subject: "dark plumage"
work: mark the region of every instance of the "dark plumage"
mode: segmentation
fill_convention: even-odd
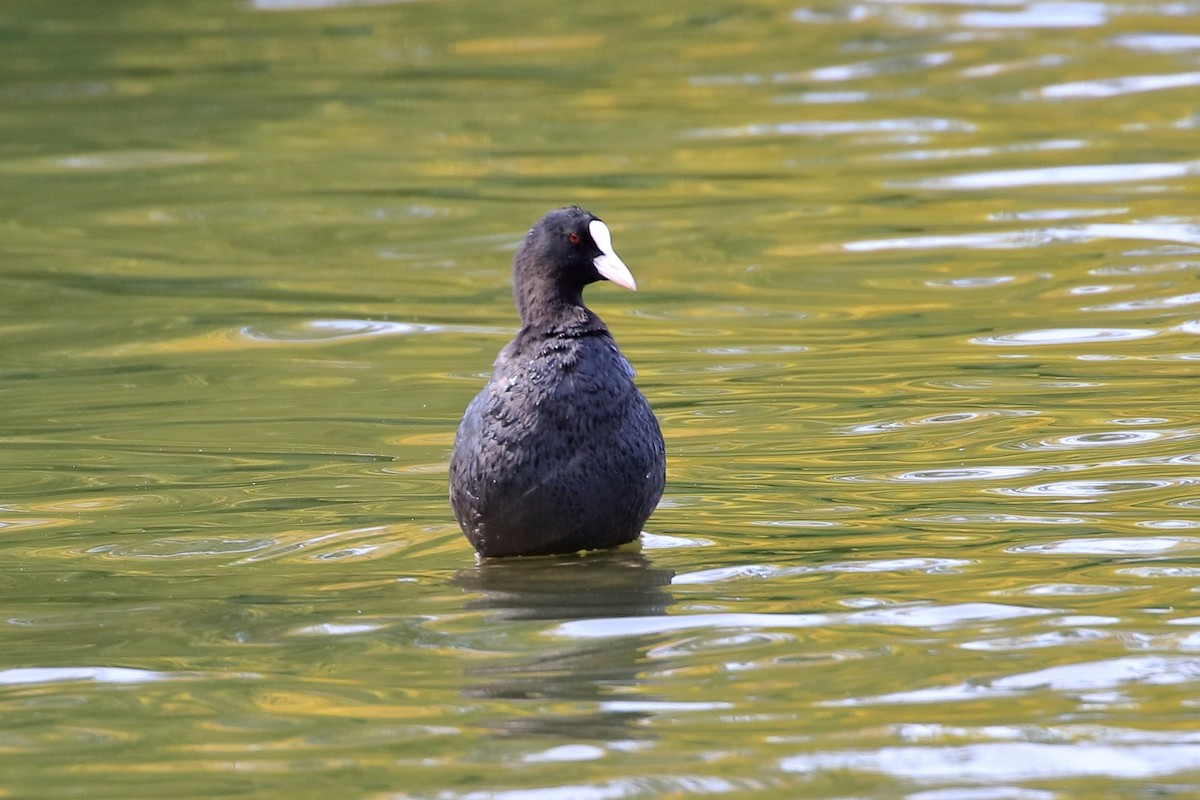
[[[633,381],[633,373],[602,320],[582,303],[583,287],[604,278],[634,290],[633,276],[613,251],[607,226],[587,211],[574,206],[548,213],[528,232],[513,261],[513,291],[523,327],[497,357],[490,381],[467,407],[459,427],[450,466],[450,498],[454,513],[468,540],[484,557],[562,553],[617,546],[635,540],[662,495],[665,479],[665,446],[655,415]]]

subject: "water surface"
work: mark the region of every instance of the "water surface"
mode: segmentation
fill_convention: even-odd
[[[280,0],[78,4],[9,0],[0,11],[0,183],[0,437],[0,559],[6,606],[0,622],[0,797],[261,797],[561,800],[681,796],[1039,800],[1200,794],[1200,490],[1196,373],[1200,355],[1199,5],[1175,2],[588,4]],[[574,201],[605,217],[641,291],[596,285],[587,294],[634,364],[668,438],[669,486],[639,551],[478,564],[448,511],[444,473],[457,419],[516,325],[506,281],[521,234],[546,209]]]

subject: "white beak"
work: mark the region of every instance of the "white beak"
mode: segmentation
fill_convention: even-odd
[[[617,255],[612,246],[610,232],[606,224],[599,220],[592,220],[589,224],[589,231],[593,240],[602,253],[592,261],[595,267],[602,277],[624,288],[631,290],[636,290],[636,283],[630,271]]]

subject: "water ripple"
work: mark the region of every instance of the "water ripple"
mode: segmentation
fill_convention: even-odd
[[[900,118],[889,119],[850,121],[805,121],[770,124],[752,124],[734,127],[699,129],[690,132],[690,136],[703,139],[748,138],[767,136],[809,136],[816,137],[879,133],[911,133],[970,132],[976,129],[974,125],[961,121],[942,118]]]
[[[1128,311],[1151,310],[1162,310],[1183,307],[1200,304],[1200,292],[1190,292],[1185,294],[1153,299],[1128,301],[1105,305],[1088,307],[1084,307],[1082,311]]]
[[[757,794],[765,787],[760,781],[749,779],[728,780],[711,776],[682,774],[618,779],[591,783],[564,783],[560,781],[551,786],[502,790],[462,790],[450,789],[439,791],[434,796],[439,800],[559,800],[564,797],[573,800],[628,800],[641,797],[695,797],[712,794],[748,793]],[[388,795],[396,800],[406,800],[413,795]]]
[[[349,623],[331,623],[321,623],[304,626],[294,629],[290,634],[301,636],[343,636],[374,632],[384,627],[382,624],[361,622]]]
[[[1061,465],[1025,466],[987,466],[928,469],[889,474],[851,474],[831,476],[830,480],[850,482],[884,482],[940,484],[967,481],[986,481],[1010,479],[1047,471],[1073,471],[1083,469],[1081,465]]]
[[[1039,515],[999,513],[962,513],[958,514],[925,515],[903,518],[912,522],[946,524],[954,526],[988,524],[1009,526],[1014,524],[1021,525],[1045,525],[1058,526],[1084,524],[1092,520],[1081,516]]]
[[[1020,636],[1003,637],[994,639],[962,642],[959,647],[965,650],[992,652],[1007,652],[1068,646],[1074,647],[1087,642],[1094,642],[1113,638],[1112,633],[1084,628],[1065,631],[1049,631]]]
[[[1111,41],[1119,45],[1130,49],[1166,53],[1194,50],[1200,50],[1200,35],[1195,35],[1160,33],[1146,33],[1120,35],[1113,37]]]
[[[30,173],[85,172],[120,172],[134,170],[157,169],[206,165],[223,160],[223,156],[214,153],[156,150],[131,150],[100,153],[93,153],[7,162],[4,166],[4,171]]]
[[[1121,574],[1144,578],[1182,578],[1191,580],[1200,578],[1200,567],[1170,566],[1139,566],[1115,570],[1115,574]],[[1183,620],[1173,620],[1170,624],[1183,624]]]
[[[1068,227],[908,237],[876,240],[862,240],[842,243],[841,248],[849,252],[871,252],[887,250],[921,250],[951,248],[989,249],[1020,249],[1040,247],[1057,242],[1086,242],[1098,239],[1141,239],[1200,244],[1200,226],[1187,223],[1162,222],[1158,223],[1099,223]]]
[[[800,84],[812,82],[841,82],[940,66],[953,60],[953,54],[942,52],[932,52],[907,55],[892,56],[869,61],[818,67],[807,71],[789,72],[729,74],[690,77],[689,82],[694,86],[739,86]]]
[[[411,0],[251,0],[250,6],[255,10],[272,12],[283,11],[306,11],[310,10],[360,6],[397,4],[411,2]]]
[[[1103,25],[1108,21],[1110,11],[1107,5],[1099,2],[1071,1],[1051,1],[1045,2],[1033,2],[1017,11],[974,11],[961,14],[958,19],[963,26],[997,29],[1022,28],[1069,28],[1092,27]]]
[[[1177,486],[1200,483],[1200,479],[1178,478],[1174,479],[1144,479],[1063,481],[1016,488],[996,488],[987,490],[995,493],[1016,496],[1042,496],[1072,498],[1096,498],[1133,492],[1138,492]]]
[[[18,668],[0,670],[0,685],[20,685],[53,683],[71,681],[88,681],[100,683],[119,684],[141,683],[165,680],[173,676],[166,673],[148,670],[114,667],[52,667]]]
[[[885,480],[928,482],[942,483],[955,481],[996,480],[1023,476],[1038,472],[1054,469],[1061,469],[1061,467],[1045,466],[1010,466],[1008,467],[981,467],[922,470],[914,471],[887,476],[883,476]]]
[[[1193,771],[1200,760],[1200,745],[1182,744],[1115,746],[1080,744],[1017,743],[1013,742],[934,747],[886,747],[875,750],[837,751],[784,758],[779,765],[784,771],[800,773],[864,771],[917,781],[983,782],[1075,778],[1149,778]],[[951,797],[1015,798],[1048,797],[1045,793],[1031,794],[1021,789],[1020,794],[998,794],[990,790],[987,795],[970,795],[957,790]]]
[[[1149,520],[1136,523],[1137,527],[1155,530],[1187,530],[1200,528],[1200,521],[1194,520],[1178,520],[1165,519],[1161,520]]]
[[[817,566],[781,567],[770,565],[744,565],[733,567],[721,567],[679,575],[672,581],[672,585],[712,584],[744,579],[767,580],[794,575],[825,573],[873,573],[896,572],[921,572],[927,574],[943,574],[960,572],[960,568],[973,564],[970,560],[924,557],[871,560],[830,563]]]
[[[353,319],[317,319],[303,321],[290,327],[281,327],[271,330],[263,330],[245,326],[240,331],[241,335],[250,340],[280,343],[312,343],[369,337],[440,333],[469,333],[502,334],[510,331],[501,328]]]
[[[1052,614],[1052,610],[995,603],[962,603],[946,605],[927,604],[830,614],[714,613],[659,617],[615,617],[578,620],[563,623],[550,630],[551,635],[582,639],[638,636],[680,631],[800,628],[839,625],[891,626],[924,629],[939,629]]]
[[[1017,333],[973,338],[969,340],[972,344],[980,344],[994,346],[1034,346],[1126,341],[1147,338],[1157,335],[1161,332],[1153,329],[1131,328],[1054,328],[1019,332]]]
[[[276,540],[269,538],[250,538],[213,536],[183,539],[169,538],[120,544],[107,544],[89,548],[86,553],[117,558],[135,558],[154,559],[221,556],[244,554],[263,550],[276,544]]]
[[[1007,549],[1008,552],[1019,553],[1087,555],[1110,555],[1117,556],[1158,554],[1172,552],[1191,552],[1200,550],[1200,538],[1161,536],[1155,537],[1125,538],[1114,537],[1104,538],[1068,539],[1054,542],[1015,546]]]
[[[1085,149],[1089,142],[1077,139],[1052,139],[1003,145],[978,145],[970,147],[921,149],[907,149],[895,152],[882,153],[876,157],[882,161],[929,161],[968,158],[985,158],[1007,153],[1040,152]],[[1083,216],[1099,216],[1102,214],[1084,214]]]
[[[850,434],[883,434],[905,429],[919,428],[927,426],[944,426],[965,424],[994,419],[1036,416],[1039,412],[1033,410],[1011,409],[993,409],[982,411],[972,410],[946,411],[916,418],[858,424],[845,430]]]
[[[1125,207],[1112,207],[1110,208],[1059,208],[1037,209],[1009,212],[998,212],[989,215],[989,219],[1000,221],[1050,221],[1119,215],[1128,213],[1129,209]]]
[[[1135,445],[1167,438],[1180,438],[1187,435],[1182,432],[1143,430],[1120,430],[1068,435],[1051,439],[1040,440],[1033,442],[1023,442],[1012,445],[1015,449],[1028,450],[1070,450],[1086,448]]]
[[[1092,692],[1115,689],[1125,684],[1156,686],[1181,684],[1200,680],[1200,658],[1178,656],[1136,656],[1063,665],[1002,677],[984,683],[962,683],[948,686],[920,689],[870,697],[826,702],[831,706],[852,706],[886,704],[916,704],[970,700],[991,696],[1012,696],[1027,692],[1048,690],[1067,693]]]
[[[1131,76],[1057,84],[1045,87],[1038,91],[1037,95],[1050,99],[1083,98],[1106,98],[1136,93],[1178,88],[1192,87],[1200,85],[1200,72],[1171,74]]]
[[[1186,177],[1200,173],[1200,163],[1194,162],[1169,163],[1169,162],[1134,164],[1099,164],[996,170],[919,180],[910,184],[915,188],[938,190],[972,190],[1022,187],[1107,184],[1119,182],[1141,182]]]

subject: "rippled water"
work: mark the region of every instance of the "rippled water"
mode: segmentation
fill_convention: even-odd
[[[0,205],[0,410],[0,577],[0,797],[236,797],[557,800],[689,796],[1007,800],[1200,795],[1200,417],[1193,393],[1200,359],[1200,4],[1091,2],[514,4],[313,0],[57,3],[11,0],[0,7]],[[638,551],[477,564],[445,502],[445,468],[457,418],[514,328],[507,269],[520,234],[546,209],[572,201],[604,216],[642,291],[593,286],[588,301],[612,326],[664,426],[669,487]]]

